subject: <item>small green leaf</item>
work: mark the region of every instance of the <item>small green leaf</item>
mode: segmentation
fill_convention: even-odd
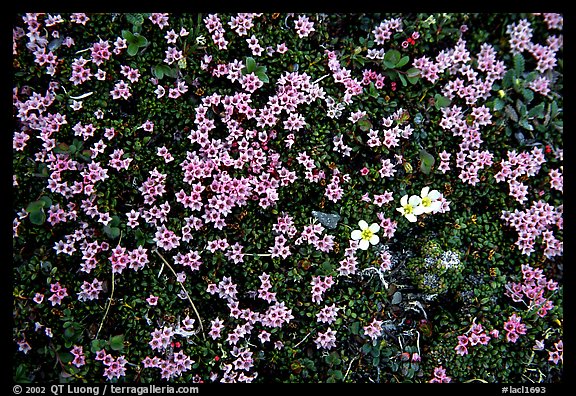
[[[124,336],[122,335],[118,335],[116,336],[111,336],[109,341],[110,345],[110,346],[113,350],[118,351],[122,350],[124,347]]]
[[[448,106],[451,104],[451,100],[448,98],[439,94],[436,94],[435,97],[435,106],[438,110],[441,108],[443,108]]]
[[[139,47],[136,45],[132,43],[130,44],[129,44],[127,48],[127,52],[130,56],[134,56],[137,54]]]
[[[26,208],[26,212],[30,213],[34,212],[39,211],[44,207],[46,206],[46,202],[45,201],[40,199],[36,201],[30,202]]]
[[[420,77],[421,73],[420,69],[413,67],[411,68],[409,68],[406,72],[406,76],[409,78]]]
[[[269,81],[269,79],[267,75],[263,71],[259,70],[258,72],[255,72],[255,75],[264,83],[268,83]]]
[[[524,71],[525,67],[525,62],[523,56],[520,54],[516,54],[513,59],[514,66],[514,70],[517,77],[521,75]]]
[[[126,20],[130,23],[134,25],[142,25],[144,22],[144,18],[142,14],[136,13],[127,13],[126,16]]]
[[[143,36],[142,36],[139,34],[134,34],[135,40],[133,43],[137,45],[139,47],[143,47],[147,45],[148,44],[148,40]]]
[[[115,239],[119,237],[120,235],[120,228],[116,227],[104,226],[103,230],[106,235],[112,239]]]
[[[164,77],[164,73],[163,69],[159,66],[157,66],[152,69],[153,71],[154,76],[159,80],[160,80]]]
[[[505,105],[505,102],[499,98],[496,98],[494,101],[493,109],[496,111],[499,111],[503,109]]]
[[[432,167],[433,167],[435,162],[435,158],[429,153],[424,149],[422,149],[419,154],[421,163],[420,169],[424,174],[428,175],[431,171]]]
[[[399,73],[398,72],[398,76],[403,86],[407,86],[407,81],[403,74]]]
[[[248,74],[254,72],[256,68],[256,63],[253,57],[247,57],[246,60],[246,73]]]
[[[390,50],[385,53],[383,60],[385,65],[390,68],[394,68],[399,62],[401,58],[401,53],[397,50]]]
[[[122,30],[121,34],[124,39],[128,41],[127,42],[131,43],[135,41],[135,37],[133,33],[127,30]]]
[[[398,68],[399,68],[405,65],[409,62],[409,57],[407,56],[403,56],[398,62],[395,67]]]
[[[29,218],[32,224],[38,225],[42,225],[46,220],[46,215],[43,209],[38,210],[35,211],[31,212],[30,211]]]

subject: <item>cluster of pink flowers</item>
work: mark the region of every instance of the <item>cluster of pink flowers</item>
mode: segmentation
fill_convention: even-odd
[[[433,374],[433,378],[428,382],[431,383],[450,383],[452,378],[446,375],[446,369],[441,366],[438,367],[434,368]]]
[[[110,354],[106,353],[105,348],[96,352],[95,360],[100,361],[106,366],[103,375],[105,377],[109,380],[122,377],[126,374],[126,370],[125,366],[127,361],[123,355],[119,356],[115,358]]]
[[[328,327],[325,332],[318,332],[318,336],[314,341],[318,349],[331,349],[336,347],[336,331]]]
[[[149,20],[160,28],[160,30],[163,30],[163,28],[169,26],[169,14],[165,13],[151,13],[150,17],[149,15]]]
[[[373,82],[376,89],[382,89],[384,86],[385,76],[370,69],[365,69],[362,74],[363,76],[361,83],[362,85],[366,85],[366,86]]]
[[[86,364],[85,359],[85,357],[82,346],[74,345],[71,351],[70,351],[74,358],[71,363],[77,367],[81,367]]]
[[[121,274],[127,267],[135,271],[142,269],[149,261],[147,249],[140,246],[134,249],[130,250],[120,245],[118,245],[111,250],[111,254],[108,258],[111,264],[113,273]]]
[[[100,291],[102,291],[102,284],[104,283],[96,278],[91,283],[84,281],[81,287],[81,292],[78,293],[78,300],[81,301],[91,300],[98,299]]]
[[[553,364],[557,364],[560,362],[564,363],[563,362],[563,341],[561,340],[555,343],[554,342],[554,347],[552,350],[548,351],[549,355],[548,361],[555,363]]]
[[[383,46],[387,41],[391,39],[393,32],[403,32],[403,22],[401,18],[391,18],[383,21],[375,28],[371,31],[374,36],[374,40],[377,45]]]
[[[332,276],[314,276],[311,282],[312,288],[312,301],[316,303],[323,301],[323,296],[326,291],[331,288],[334,283]]]
[[[515,243],[523,254],[529,255],[535,251],[535,245],[539,237],[542,237],[542,242],[544,245],[544,253],[546,257],[551,258],[563,254],[563,241],[558,240],[554,235],[552,231],[552,227],[556,226],[559,230],[563,230],[563,204],[556,208],[542,200],[533,202],[530,207],[523,211],[516,209],[513,212],[504,210],[500,219],[504,220],[505,224],[514,228],[518,233],[518,238]]]
[[[527,264],[522,264],[522,282],[509,282],[506,286],[506,295],[512,298],[513,302],[523,302],[526,306],[528,310],[536,310],[538,316],[543,317],[554,307],[553,302],[546,295],[547,292],[552,292],[558,289],[558,283],[552,280],[548,280],[541,269],[537,268],[533,268]]]
[[[325,50],[325,53],[328,59],[328,66],[336,83],[344,84],[345,90],[342,100],[345,104],[351,104],[353,97],[360,95],[363,91],[362,82],[356,78],[353,78],[350,70],[342,66],[338,57],[338,55],[335,51]]]
[[[473,323],[468,331],[464,334],[458,336],[458,345],[454,348],[459,355],[463,356],[468,354],[469,352],[468,348],[477,345],[487,345],[492,338],[499,338],[499,331],[496,329],[494,329],[488,333],[484,329],[482,325],[480,324]]]
[[[513,54],[520,54],[527,50],[537,61],[536,70],[542,73],[555,68],[557,64],[556,54],[563,45],[563,35],[558,36],[552,35],[548,36],[546,45],[535,43],[532,42],[533,30],[530,22],[526,19],[522,19],[518,23],[514,22],[507,26],[506,33],[509,34],[510,52]],[[548,17],[548,21],[552,21],[549,25],[549,29],[560,29],[562,26],[562,18],[560,14],[552,18]]]
[[[60,305],[63,299],[68,296],[67,289],[66,287],[62,287],[59,282],[50,285],[50,290],[53,294],[47,299],[51,302],[52,306],[59,305]]]
[[[225,37],[225,31],[222,22],[217,14],[210,14],[203,19],[205,26],[210,33],[213,41],[217,46],[219,50],[227,49],[228,43]]]
[[[235,16],[232,16],[228,24],[232,30],[234,30],[238,36],[242,36],[247,35],[249,30],[254,26],[254,21],[253,23],[254,18],[259,17],[263,14],[260,13],[239,13]]]
[[[446,71],[454,78],[448,80],[442,89],[443,95],[451,99],[458,97],[464,100],[469,105],[473,105],[481,98],[485,99],[490,96],[493,84],[503,77],[505,70],[503,61],[496,60],[496,51],[489,43],[483,43],[477,56],[477,72],[472,65],[472,57],[466,47],[466,42],[461,36],[455,46],[448,50],[441,50],[433,61],[426,56],[414,59],[413,66],[421,71],[421,76],[431,82],[435,82],[440,78],[440,74]],[[479,71],[484,73],[484,79],[480,77]]]
[[[529,152],[523,152],[519,153],[514,150],[509,150],[507,153],[508,160],[504,159],[500,160],[501,170],[493,176],[497,182],[507,181],[509,188],[509,192],[510,196],[514,197],[518,202],[523,203],[528,200],[527,196],[528,192],[528,187],[519,180],[522,176],[534,177],[539,171],[542,164],[546,162],[545,156],[543,150],[536,146]]]
[[[311,33],[315,31],[314,25],[314,21],[313,23],[308,16],[304,15],[300,15],[295,22],[294,21],[296,31],[299,37],[302,38],[308,37]]]
[[[503,328],[506,332],[506,340],[512,343],[516,343],[520,335],[526,334],[527,328],[525,324],[520,322],[523,319],[515,314],[512,314],[504,324]]]
[[[381,324],[382,326],[383,321],[380,321],[375,318],[374,318],[371,323],[370,323],[366,326],[364,326],[364,334],[369,337],[373,340],[375,340],[380,336],[381,336],[383,330]]]

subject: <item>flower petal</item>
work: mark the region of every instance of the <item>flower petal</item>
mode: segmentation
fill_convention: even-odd
[[[379,232],[380,228],[379,224],[375,223],[374,223],[370,225],[369,230],[373,232],[374,233],[375,233]]]
[[[414,206],[412,213],[413,214],[416,216],[421,215],[419,214],[427,213],[426,211],[426,207],[422,206],[423,205],[419,205],[415,207]]]
[[[431,210],[433,213],[439,211],[441,209],[442,203],[439,201],[433,201],[430,207],[433,210]]]
[[[360,220],[358,223],[359,226],[361,230],[364,230],[368,228],[369,227],[368,223],[364,220]]]
[[[369,246],[369,241],[364,239],[362,239],[359,243],[359,248],[363,250],[367,250]]]
[[[370,241],[369,239],[370,244],[375,245],[379,243],[380,241],[380,239],[378,235],[374,234],[370,239]]]
[[[414,207],[418,206],[421,202],[421,197],[420,197],[416,195],[412,195],[409,199],[408,202],[410,205]]]
[[[404,216],[411,222],[416,222],[417,220],[416,216],[413,214],[408,214]]]
[[[408,201],[408,195],[405,195],[401,198],[400,203],[403,206],[407,205]]]
[[[429,192],[428,197],[432,200],[436,200],[440,198],[441,196],[440,192],[436,190],[433,190]]]
[[[353,230],[351,234],[351,238],[354,240],[360,240],[362,236],[362,231],[360,230]]]
[[[428,186],[426,186],[422,188],[421,193],[422,194],[420,194],[422,198],[426,197],[426,195],[427,197],[430,189]]]

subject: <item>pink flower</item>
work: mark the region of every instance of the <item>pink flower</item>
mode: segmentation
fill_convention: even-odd
[[[151,294],[146,300],[151,306],[156,306],[159,298],[158,297]]]

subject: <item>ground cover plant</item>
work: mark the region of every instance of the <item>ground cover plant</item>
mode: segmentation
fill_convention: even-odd
[[[447,14],[233,13],[21,13],[13,17],[13,330],[13,379],[18,382],[138,383],[289,382],[425,383],[429,382],[556,383],[563,379],[563,16],[555,13]]]

